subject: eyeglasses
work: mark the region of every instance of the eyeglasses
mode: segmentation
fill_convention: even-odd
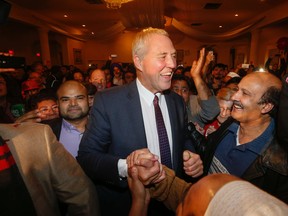
[[[49,111],[50,110],[54,111],[52,112],[57,112],[58,110],[58,105],[53,105],[51,106],[46,106],[39,108],[39,112],[41,113],[45,113]]]

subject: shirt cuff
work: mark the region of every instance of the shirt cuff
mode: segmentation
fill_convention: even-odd
[[[127,166],[126,159],[119,159],[118,162],[117,167],[118,165],[118,173],[121,178],[126,178],[128,175],[127,170]]]

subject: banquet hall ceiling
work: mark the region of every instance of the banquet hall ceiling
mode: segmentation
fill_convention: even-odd
[[[21,20],[27,23],[37,26],[46,26],[49,30],[83,40],[90,39],[110,39],[120,33],[125,33],[125,31],[135,31],[148,26],[165,28],[169,33],[180,32],[198,40],[225,40],[240,36],[254,29],[268,25],[278,23],[287,20],[288,0],[136,0],[123,4],[120,9],[108,9],[103,1],[98,0],[8,0],[12,5],[10,13],[10,18],[14,20]],[[66,19],[63,15],[67,15]]]

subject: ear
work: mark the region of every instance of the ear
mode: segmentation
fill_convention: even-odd
[[[133,58],[134,64],[136,68],[140,71],[142,71],[142,62],[139,57],[140,56],[134,55]]]
[[[261,105],[262,107],[261,108],[261,112],[262,114],[266,114],[270,112],[274,107],[274,105],[270,103],[266,103]]]

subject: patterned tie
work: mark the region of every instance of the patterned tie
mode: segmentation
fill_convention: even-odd
[[[171,154],[170,149],[168,137],[162,114],[161,110],[158,103],[159,100],[156,94],[155,97],[153,101],[155,111],[155,115],[157,128],[158,133],[160,150],[161,162],[163,164],[170,168],[172,168]]]

